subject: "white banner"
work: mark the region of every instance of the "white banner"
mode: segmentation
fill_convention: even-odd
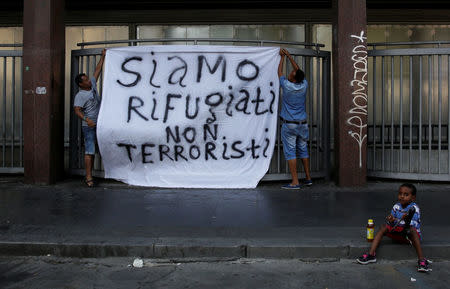
[[[278,108],[279,82],[277,72],[279,60],[279,48],[266,47],[194,46],[167,45],[163,46],[144,46],[107,49],[102,102],[97,127],[98,142],[105,170],[105,177],[112,178],[134,185],[165,187],[207,188],[254,188],[267,172],[274,149]]]

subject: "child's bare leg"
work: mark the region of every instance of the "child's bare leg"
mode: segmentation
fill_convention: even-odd
[[[376,250],[380,243],[384,235],[387,231],[387,228],[385,224],[382,224],[380,228],[373,240],[369,253],[371,255],[375,255]]]
[[[423,253],[421,248],[420,239],[417,232],[415,230],[411,229],[410,231],[410,235],[409,233],[408,236],[411,240],[412,244],[414,247],[417,253],[418,259],[420,260],[424,259]]]

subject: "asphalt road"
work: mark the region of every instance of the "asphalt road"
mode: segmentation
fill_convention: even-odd
[[[248,259],[182,259],[178,260],[144,259],[142,268],[132,267],[134,258],[115,258],[93,259],[59,258],[51,256],[31,257],[19,257],[1,256],[0,261],[0,288],[157,288],[274,288],[278,289],[289,288],[449,288],[450,276],[450,261],[434,261],[432,273],[417,273],[415,260],[393,261],[381,261],[375,264],[365,265],[356,264],[353,260],[336,260],[332,259],[310,260]]]

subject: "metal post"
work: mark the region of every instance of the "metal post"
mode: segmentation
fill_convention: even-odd
[[[403,154],[403,56],[400,56],[400,85],[399,83],[400,89],[400,107],[399,111],[400,115],[399,122],[400,122],[399,127],[400,132],[399,149],[399,169],[400,173],[402,171],[403,159],[402,152]]]
[[[12,73],[11,86],[12,90],[11,95],[11,167],[14,167],[14,153],[15,133],[15,57],[12,57]]]
[[[330,57],[328,56],[323,58],[322,65],[322,94],[323,98],[322,107],[322,112],[323,134],[322,144],[323,150],[322,163],[323,169],[325,173],[325,180],[328,181],[330,180],[330,119],[330,115],[331,111],[330,107],[330,93],[331,89],[330,84],[330,75],[331,70]]]
[[[418,139],[419,145],[419,153],[418,168],[418,172],[421,173],[422,152],[422,83],[423,79],[422,74],[422,69],[423,61],[422,56],[419,56],[419,129]]]
[[[438,57],[438,172],[440,175],[441,171],[441,166],[440,162],[441,158],[441,133],[442,113],[442,81],[441,64],[442,58],[440,54]]]
[[[394,169],[394,161],[393,163],[394,155],[394,140],[395,136],[394,131],[394,118],[395,104],[394,79],[394,56],[393,56],[389,59],[391,59],[391,94],[390,92],[391,100],[391,132],[390,136],[391,140],[390,161],[390,169],[393,173]]]
[[[2,83],[3,91],[3,101],[2,122],[2,136],[3,140],[2,147],[2,166],[5,167],[6,163],[6,103],[7,105],[6,98],[6,88],[7,74],[6,57],[3,57],[3,85]]]
[[[373,93],[372,97],[373,113],[373,150],[372,169],[376,171],[376,148],[377,144],[376,140],[377,136],[377,127],[376,120],[377,114],[376,116],[377,97],[377,93],[376,87],[377,89],[377,83],[376,78],[377,80],[376,60],[376,56],[374,56],[373,59]]]
[[[308,60],[309,64],[309,71],[308,75],[309,79],[308,82],[309,86],[308,91],[309,113],[309,118],[311,119],[309,132],[310,134],[310,138],[308,151],[312,154],[313,142],[317,132],[314,128],[315,122],[314,101],[314,84],[313,63],[313,58],[309,56]],[[314,162],[310,162],[310,168],[313,169]]]
[[[411,55],[409,58],[409,127],[409,171],[411,174],[412,170],[412,145],[413,133],[412,129],[413,125],[413,116],[412,118],[413,112],[413,105],[412,90],[412,86],[413,78],[412,80],[413,68],[412,70],[413,62],[413,58]]]
[[[321,66],[320,65],[320,58],[316,57],[317,62],[316,63],[316,87],[317,93],[316,91],[317,115],[317,124],[316,145],[316,169],[320,171],[320,147],[322,136],[321,132],[322,128],[321,119],[320,111],[321,113],[321,97],[322,95],[320,91],[321,82],[320,71]]]
[[[74,77],[79,74],[79,58],[74,56],[72,51],[71,58],[71,70],[70,85],[71,89],[70,100],[70,109],[69,107],[70,115],[70,121],[69,128],[70,126],[69,137],[69,168],[71,169],[78,168],[80,164],[79,163],[78,152],[81,148],[79,147],[78,138],[78,122],[79,122],[78,118],[75,114],[73,108],[75,94],[77,93],[78,89],[74,82]]]
[[[303,56],[302,59],[301,69],[303,70],[305,74],[305,78],[307,79],[309,87],[307,91],[306,98],[307,99],[308,111],[307,118],[308,116],[308,127],[310,135],[310,140],[308,143],[308,150],[311,154],[312,150],[312,146],[313,124],[313,98],[311,92],[311,85],[312,79],[310,75],[311,71],[310,68],[308,72],[307,59],[309,62],[310,58],[308,57]],[[310,162],[310,168],[312,171],[312,162]]]
[[[19,149],[20,167],[23,167],[23,116],[22,118],[23,115],[22,110],[23,112],[22,106],[23,108],[23,100],[22,102],[23,96],[21,92],[20,94],[20,98],[19,100],[21,105],[21,109],[19,111]],[[20,87],[22,87],[22,70],[21,68],[19,73],[20,77]],[[20,58],[19,67],[22,67],[22,62],[23,64],[22,57]]]
[[[428,77],[429,75],[428,84],[428,173],[431,173],[431,156],[432,136],[432,124],[431,126],[432,120],[432,82],[433,84],[432,77],[433,76],[432,69],[432,57],[430,54],[428,57]]]
[[[78,168],[84,168],[84,153],[82,150],[82,125],[80,120],[75,116],[77,125],[77,146]],[[80,64],[78,73],[80,73],[84,71],[84,67],[85,57],[80,57],[79,60]],[[75,94],[72,96],[75,97]]]
[[[385,58],[383,55],[382,60],[382,84],[381,88],[382,92],[381,109],[382,113],[381,134],[382,155],[381,157],[382,161],[381,170],[384,171],[385,169],[385,116],[385,87]]]

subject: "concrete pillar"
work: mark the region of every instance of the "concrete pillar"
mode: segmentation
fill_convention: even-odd
[[[65,45],[65,29],[63,20],[65,0],[24,0],[23,35],[23,122],[24,144],[24,174],[26,183],[45,184],[50,184],[63,177],[64,173],[64,67]]]
[[[334,109],[335,131],[335,153],[337,173],[337,183],[341,186],[358,186],[366,184],[367,170],[367,92],[367,67],[366,0],[333,0],[334,17],[333,22],[333,72],[335,105]]]

